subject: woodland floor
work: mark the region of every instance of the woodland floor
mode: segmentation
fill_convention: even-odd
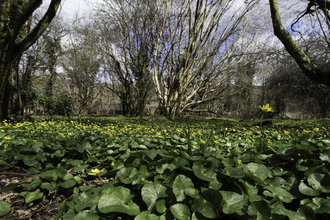
[[[0,220],[15,220],[19,219],[26,220],[52,220],[58,212],[57,206],[62,203],[68,198],[62,194],[58,194],[54,197],[48,198],[45,196],[26,205],[25,197],[19,194],[28,190],[24,187],[24,183],[30,183],[32,179],[39,175],[27,175],[26,170],[17,166],[8,166],[0,164],[0,201],[4,201],[10,204],[12,208],[11,212],[5,216],[0,217]],[[98,179],[94,178],[90,176],[82,176],[82,182],[86,185],[92,184],[97,185],[102,185],[106,182],[102,182]],[[11,183],[15,183],[17,184],[21,182],[26,175],[27,179],[25,182],[14,189],[7,192],[7,190],[2,191],[3,187],[7,186]],[[71,170],[71,173],[74,174],[75,170]],[[69,196],[73,194],[68,194]]]

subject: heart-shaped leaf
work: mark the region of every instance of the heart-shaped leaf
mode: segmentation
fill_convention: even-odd
[[[116,177],[120,179],[120,181],[124,183],[125,184],[129,184],[131,183],[138,178],[138,170],[136,168],[132,167],[126,167],[117,172],[117,173]]]
[[[138,205],[131,201],[131,199],[135,196],[133,195],[132,195],[130,190],[124,187],[120,186],[119,187],[109,188],[105,190],[104,191],[98,203],[98,208],[101,213],[105,213],[116,212],[125,213],[129,215],[137,215],[140,213],[140,209]]]
[[[245,171],[244,173],[243,169],[234,167],[225,167],[225,169],[224,169],[227,175],[231,177],[239,179],[239,178],[243,178],[245,175]]]
[[[244,196],[239,194],[235,192],[227,191],[220,191],[221,195],[222,195],[224,204],[223,207],[223,212],[226,214],[231,214],[236,213],[240,215],[244,215],[246,213],[247,209],[247,199],[244,198]]]
[[[203,180],[210,182],[210,188],[218,190],[223,185],[217,179],[217,174],[210,168],[205,168],[203,164],[199,161],[194,163],[192,168],[195,175],[197,177]]]
[[[294,198],[295,200],[295,197],[289,192],[281,187],[273,186],[266,186],[265,188],[272,192],[272,197],[280,198],[280,200],[286,203],[291,203]],[[271,195],[264,192],[264,195]]]
[[[71,179],[72,180],[67,180],[59,184],[61,187],[66,188],[70,188],[76,185],[77,182],[75,180]]]
[[[168,196],[166,193],[166,190],[167,188],[159,183],[155,183],[156,182],[152,183],[146,184],[142,187],[141,192],[141,194],[144,202],[147,204],[148,208],[148,210],[151,210],[156,204],[157,199],[162,198],[164,198]]]
[[[0,216],[4,216],[8,214],[11,210],[11,205],[8,203],[4,201],[0,201],[0,208],[1,206],[0,211]]]
[[[84,192],[79,195],[78,200],[76,204],[75,209],[78,213],[79,212],[85,209],[86,208],[90,208],[92,204],[93,200],[95,196],[90,194],[91,193],[89,193]]]
[[[166,205],[166,201],[163,199],[158,201],[157,200],[156,207],[157,212],[162,213],[164,213],[167,209]]]
[[[218,216],[218,212],[216,207],[210,202],[204,199],[203,196],[200,195],[196,198],[195,198],[192,204],[192,209],[195,210],[200,213],[204,216],[208,218],[214,219],[215,218]]]
[[[320,195],[320,194],[322,190],[315,190],[308,186],[303,182],[301,182],[298,187],[300,192],[305,195],[310,196],[316,196]]]
[[[87,210],[83,211],[82,211],[78,213],[78,214],[73,217],[73,220],[87,220],[85,219],[92,220],[98,220],[99,218],[99,216],[98,215]]]
[[[194,185],[191,179],[185,176],[180,174],[175,179],[172,186],[173,188],[173,192],[176,197],[177,201],[182,201],[185,199],[185,195],[188,195],[194,198],[199,194],[198,190],[194,188]]]
[[[43,194],[44,193],[40,192],[40,189],[36,189],[38,190],[32,192],[28,192],[26,193],[25,202],[28,203],[29,203],[35,200],[42,198]]]
[[[57,172],[54,170],[47,170],[49,171],[42,172],[40,175],[41,178],[49,181],[56,181],[58,177]]]
[[[162,219],[158,216],[154,214],[151,214],[150,211],[144,211],[142,212],[135,217],[134,220],[160,220]]]
[[[255,201],[254,203],[253,201],[249,207],[248,215],[257,215],[257,219],[260,220],[267,220],[271,219],[271,212],[267,202],[263,201]]]
[[[171,211],[174,216],[178,219],[183,220],[187,219],[188,220],[191,218],[191,213],[189,209],[186,205],[179,203],[178,204],[172,205],[170,208]]]

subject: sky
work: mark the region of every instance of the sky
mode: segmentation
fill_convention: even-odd
[[[93,8],[95,8],[97,4],[103,2],[103,0],[62,0],[60,11],[60,16],[64,19],[69,22],[74,21],[77,15],[78,18],[87,17],[92,12]],[[41,10],[46,10],[51,0],[43,0],[43,4],[40,6]]]

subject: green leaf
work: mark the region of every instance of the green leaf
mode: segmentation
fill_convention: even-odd
[[[75,209],[69,209],[69,211],[68,211],[63,215],[62,219],[65,220],[72,220],[76,214],[74,210]],[[68,204],[67,202],[66,204]]]
[[[73,217],[73,220],[98,220],[99,218],[99,216],[97,214],[93,213],[92,213],[88,210],[84,210],[86,211],[82,211],[78,213],[78,214]]]
[[[134,220],[159,220],[162,219],[158,216],[154,214],[151,214],[150,211],[144,211],[142,212],[135,217]]]
[[[295,197],[289,192],[281,187],[273,186],[266,186],[265,189],[268,189],[271,193],[272,191],[272,195],[265,192],[264,191],[264,195],[269,196],[276,198],[280,197],[283,202],[287,203],[291,203],[294,198],[295,200]]]
[[[28,192],[26,193],[25,202],[28,203],[29,203],[35,200],[42,198],[43,194],[44,193],[40,192],[40,189],[36,189],[38,190],[32,192]]]
[[[120,179],[120,181],[124,183],[125,184],[129,184],[131,183],[138,178],[138,170],[136,168],[132,167],[124,167],[124,168],[117,172],[117,173],[116,177]]]
[[[286,160],[290,160],[293,155],[297,150],[298,149],[294,146],[284,146],[280,147],[277,151],[277,155],[282,159]]]
[[[184,195],[188,195],[194,198],[199,194],[199,192],[198,190],[194,188],[194,185],[191,179],[185,176],[180,174],[175,179],[172,186],[173,188],[173,192],[176,197],[177,201],[182,201],[184,200],[186,196]]]
[[[309,152],[311,151],[315,151],[317,150],[314,146],[313,147],[311,143],[304,141],[306,142],[304,142],[301,144],[297,144],[295,145],[297,149],[304,150]]]
[[[39,162],[36,160],[36,156],[32,156],[29,155],[25,156],[24,155],[23,161],[25,164],[25,165],[29,166],[33,166],[37,164]]]
[[[184,158],[180,157],[175,157],[172,163],[173,164],[174,164],[176,168],[178,168],[186,165],[189,164],[189,161]]]
[[[223,207],[223,212],[226,214],[231,214],[236,213],[240,215],[245,215],[247,211],[247,201],[244,197],[244,196],[239,194],[235,192],[227,191],[220,191],[221,195],[222,195],[224,204]]]
[[[56,181],[58,177],[57,172],[54,170],[47,170],[49,171],[42,172],[40,175],[41,178],[49,181]]]
[[[157,212],[162,213],[164,213],[167,209],[166,205],[166,201],[163,199],[158,201],[157,200],[156,207]]]
[[[40,173],[40,171],[34,167],[30,167],[27,171],[26,175],[27,174],[28,175],[32,175]]]
[[[217,217],[218,216],[218,212],[216,207],[210,202],[204,199],[203,196],[199,195],[198,197],[194,199],[192,205],[192,209],[195,210],[200,213],[204,216],[208,218],[212,218],[213,219]]]
[[[250,216],[253,215],[257,215],[257,220],[267,220],[271,219],[271,212],[267,202],[263,201],[255,201],[254,203],[253,201],[249,207],[249,211],[248,212]]]
[[[15,145],[25,145],[25,141],[23,140],[18,140],[16,139],[12,141],[12,144]]]
[[[33,150],[34,148],[35,152],[40,153],[38,152],[43,152],[42,147],[43,149],[43,143],[41,142],[35,142],[37,143],[33,143],[32,148]]]
[[[72,179],[71,180],[67,180],[63,182],[62,181],[59,185],[64,188],[70,188],[76,185],[76,181]]]
[[[322,190],[315,190],[308,186],[303,182],[301,182],[298,187],[300,192],[305,195],[310,196],[316,196],[320,195],[320,194]]]
[[[89,184],[91,185],[82,186],[80,187],[80,191],[85,192],[85,191],[89,191],[90,189],[94,188],[94,185]]]
[[[69,173],[68,173],[64,175],[63,180],[68,180],[73,179],[73,175]]]
[[[79,184],[83,183],[82,182],[81,177],[77,176],[74,176],[74,180]],[[101,172],[102,172],[102,171],[101,170]]]
[[[217,179],[217,174],[210,168],[205,168],[203,164],[202,163],[198,161],[193,164],[193,171],[196,177],[197,177],[203,180],[210,182],[210,188],[215,189],[217,190],[221,188],[222,184]]]
[[[167,188],[159,183],[157,183],[153,182],[153,183],[146,184],[142,187],[141,192],[142,197],[144,202],[147,204],[148,210],[152,210],[152,209],[156,204],[157,199],[167,197],[166,190]]]
[[[10,191],[16,188],[22,184],[18,183],[9,183],[9,184],[1,189],[2,192],[6,192],[5,193]]]
[[[301,165],[304,163],[304,159],[300,159],[296,162],[296,166],[297,170],[301,171],[305,171],[309,169],[309,168],[310,167]]]
[[[1,206],[0,211],[0,216],[4,216],[8,214],[9,212],[10,214],[11,209],[11,205],[8,203],[4,201],[0,201],[0,208]]]
[[[63,157],[64,156],[64,152],[63,154],[60,150],[56,150],[53,155],[57,157]]]
[[[286,209],[284,209],[284,211],[287,216],[287,218],[288,216],[290,220],[305,220],[306,218],[299,213],[298,212]]]
[[[244,177],[245,175],[245,171],[244,173],[243,169],[234,167],[225,167],[225,169],[224,169],[227,175],[234,178],[240,179]]]
[[[85,192],[83,192],[79,194],[78,200],[75,206],[75,210],[78,212],[79,212],[87,208],[90,208],[92,206],[93,200],[95,196]]]
[[[266,179],[268,175],[268,168],[264,165],[256,163],[250,163],[245,166],[250,173],[254,175],[253,176],[260,178],[262,181]]]
[[[306,220],[314,220],[315,218],[315,214],[312,208],[311,208],[307,206],[300,206],[297,212],[302,216],[304,216]]]
[[[29,184],[24,184],[25,187],[30,190],[33,189],[37,188],[42,182],[41,180],[35,180],[37,181],[33,181]]]
[[[83,144],[79,146],[78,144],[77,146],[77,150],[81,153],[86,150],[91,151],[93,149],[92,145],[88,142],[84,143]]]
[[[330,214],[330,200],[328,198],[324,198],[316,197],[312,199],[313,203],[308,203],[307,206],[312,208],[313,209],[315,213],[321,213],[319,214],[326,213]]]
[[[140,213],[140,209],[138,205],[131,201],[131,199],[135,196],[133,195],[132,195],[130,190],[124,187],[120,186],[119,187],[109,188],[105,190],[104,191],[98,203],[98,208],[101,213],[105,213],[116,212],[124,213],[130,215],[137,215]]]
[[[66,209],[66,207],[65,203],[65,202],[58,205],[58,212],[54,218],[54,220],[59,220],[60,218],[64,213]]]
[[[258,195],[258,191],[259,191],[257,187],[253,186],[247,182],[244,182],[242,181],[244,187],[248,196],[248,198],[250,202],[260,201],[262,199],[261,196]]]
[[[326,174],[314,173],[310,175],[309,175],[307,179],[308,184],[314,189],[317,190],[322,190],[325,188],[321,185],[321,181],[324,179],[325,175]]]
[[[191,213],[189,209],[186,205],[179,203],[178,204],[172,205],[170,208],[170,209],[172,213],[177,219],[181,220],[185,220],[185,219],[189,220],[191,216]]]
[[[47,189],[48,191],[52,191],[56,188],[54,187],[48,182],[43,182],[40,187],[42,189]]]
[[[57,169],[58,178],[62,178],[66,175],[67,171],[67,169],[66,169],[62,166],[60,165],[62,164],[58,164]]]

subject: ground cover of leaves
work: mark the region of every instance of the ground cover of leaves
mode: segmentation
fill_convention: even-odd
[[[0,163],[0,189],[4,189],[4,187],[10,185],[19,184],[19,186],[14,189],[9,191],[5,190],[5,192],[0,190],[0,201],[4,201],[10,204],[12,208],[11,212],[7,215],[0,218],[2,220],[14,220],[18,219],[25,220],[49,220],[53,219],[58,212],[58,206],[66,200],[68,196],[72,196],[69,193],[67,196],[58,194],[50,199],[45,196],[30,203],[26,204],[24,196],[19,194],[28,190],[24,187],[24,183],[29,184],[34,177],[41,176],[38,174],[30,175],[26,174],[27,171],[23,168],[16,166],[7,166]],[[90,176],[82,175],[82,179],[83,185],[90,185],[101,186],[109,181],[103,180]],[[72,169],[67,173],[76,174],[76,172]]]
[[[298,121],[289,123],[273,120],[272,125],[264,129],[264,137],[260,132],[258,121],[241,122],[233,120],[214,119],[210,120],[201,119],[195,120],[109,119],[86,118],[82,123],[71,119],[62,119],[51,121],[43,121],[12,123],[0,123],[0,200],[11,205],[10,213],[0,219],[53,219],[61,206],[67,220],[74,215],[71,206],[87,206],[81,208],[86,216],[93,207],[89,204],[79,203],[81,197],[99,193],[101,186],[108,194],[98,194],[104,199],[115,191],[109,182],[116,179],[117,189],[122,192],[130,191],[136,193],[159,185],[173,189],[174,198],[159,199],[158,214],[166,211],[178,216],[177,207],[186,207],[194,201],[193,208],[203,215],[220,218],[217,210],[211,215],[209,211],[199,210],[196,204],[200,202],[209,186],[213,190],[219,190],[218,181],[207,174],[217,172],[218,178],[226,182],[217,193],[225,199],[227,195],[236,195],[245,203],[249,202],[250,213],[263,214],[256,209],[257,205],[272,208],[274,201],[281,204],[283,199],[289,206],[282,206],[277,213],[283,214],[281,210],[285,210],[295,218],[296,204],[289,203],[285,195],[291,190],[299,189],[301,198],[306,198],[304,207],[300,211],[324,214],[328,211],[319,210],[314,203],[313,197],[329,193],[330,188],[323,184],[328,182],[328,171],[322,167],[328,168],[330,147],[329,134],[329,120],[302,122]],[[291,185],[281,185],[284,197],[275,195],[279,189],[278,180],[292,179],[296,172],[306,182],[300,184],[299,179]],[[148,204],[148,211],[144,211],[146,199],[142,197],[133,197],[142,210],[139,216],[153,216],[154,204]],[[223,205],[220,209],[232,215],[234,220],[247,212],[238,213],[228,198],[228,205]],[[258,198],[243,196],[241,185],[259,193]],[[188,198],[175,191],[182,188],[184,191],[187,184],[182,183],[193,181],[193,185],[186,193]],[[106,168],[99,175],[87,175],[96,168]],[[276,164],[269,170],[263,164],[268,164],[270,157]],[[266,144],[279,151],[277,156],[267,150]],[[264,168],[263,176],[259,177],[259,172],[254,172],[255,167]],[[27,203],[27,193],[39,195]],[[321,197],[318,199],[328,206],[328,197]],[[102,213],[97,212],[103,220],[103,213],[109,211],[105,207]],[[315,167],[314,172],[306,173],[311,166]],[[234,182],[238,186],[232,192],[234,185],[229,182]],[[272,179],[266,175],[267,171],[273,175]],[[102,199],[98,197],[94,199],[100,204]],[[212,207],[211,198],[206,204]],[[201,196],[190,193],[192,189]],[[121,219],[118,214],[112,219]],[[246,185],[243,180],[254,186]],[[158,165],[158,160],[164,162]],[[296,167],[293,172],[290,167]],[[183,213],[186,217],[192,215]],[[264,196],[268,199],[261,201]],[[314,176],[320,178],[313,180]],[[51,187],[52,182],[56,185]]]
[[[27,189],[22,185],[14,190],[7,192],[0,191],[0,201],[4,201],[11,204],[12,208],[11,212],[6,216],[0,218],[5,219],[11,220],[20,219],[40,219],[49,220],[57,214],[57,206],[65,200],[65,197],[61,195],[50,201],[44,197],[28,204],[25,203],[25,198],[19,194]],[[27,178],[26,182],[32,181],[29,179],[36,175],[27,175],[25,169],[15,166],[11,166],[11,167],[0,164],[0,188],[2,188],[10,184],[10,183],[15,184],[22,182],[24,177]]]

